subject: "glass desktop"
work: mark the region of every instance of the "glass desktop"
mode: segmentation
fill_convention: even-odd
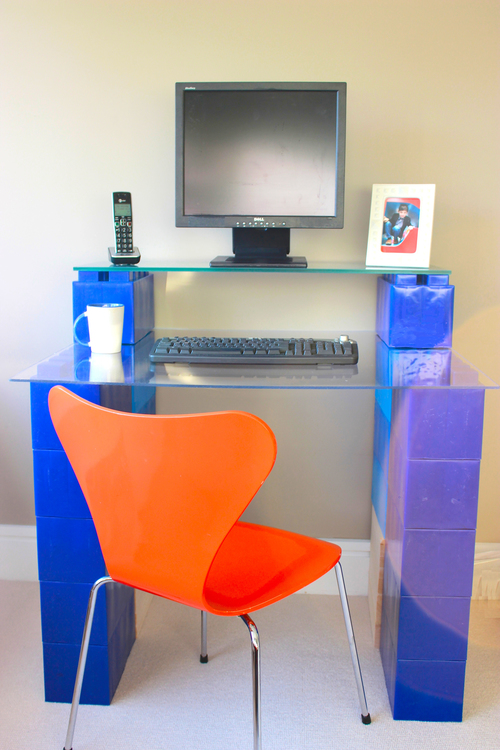
[[[189,331],[155,329],[135,345],[124,346],[118,355],[92,355],[89,347],[74,344],[33,365],[11,379],[15,381],[70,384],[107,384],[112,385],[204,388],[321,390],[346,389],[442,388],[455,389],[492,389],[500,387],[470,362],[452,349],[391,349],[372,331],[350,332],[359,345],[359,361],[356,366],[342,365],[263,366],[259,365],[226,365],[150,364],[149,353],[157,337],[175,334],[190,335]],[[330,338],[343,333],[338,331],[312,331],[304,333],[302,337]],[[251,331],[207,331],[207,335],[218,336],[256,335]],[[278,330],[268,335],[283,335]]]

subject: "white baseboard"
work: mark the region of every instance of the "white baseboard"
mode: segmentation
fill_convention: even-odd
[[[500,600],[500,543],[476,543],[475,550],[474,573],[472,598],[483,600]]]
[[[8,525],[0,525],[0,580],[38,581],[38,575],[36,541],[36,526]],[[330,540],[340,545],[343,551],[342,564],[347,590],[350,595],[368,595],[368,573],[370,540]],[[302,593],[338,594],[335,574],[331,571],[313,584],[304,589]],[[144,600],[145,608],[149,605]]]
[[[0,525],[0,580],[37,581],[38,577],[36,542],[36,526]],[[368,596],[368,590],[370,555],[370,540],[330,539],[342,548],[342,565],[347,589],[349,596]],[[474,570],[473,599],[500,599],[500,543],[476,543],[476,550]],[[335,573],[331,571],[317,581],[303,589],[300,593],[338,595]]]
[[[334,539],[325,540],[339,545],[342,549],[341,563],[347,592],[349,596],[368,596],[368,586],[370,555],[370,540]],[[319,579],[297,593],[338,595],[338,590],[335,572],[331,570]]]

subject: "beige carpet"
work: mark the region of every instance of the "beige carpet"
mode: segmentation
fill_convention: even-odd
[[[351,598],[351,607],[372,724],[364,727],[361,720],[338,597],[297,595],[255,614],[262,641],[262,696],[263,750],[459,750],[469,748],[498,750],[500,726],[500,602],[473,602],[465,700],[464,720],[461,724],[396,722],[391,717],[379,655],[372,645],[366,598]],[[201,666],[198,660],[199,636],[199,612],[155,598],[151,606],[111,707],[81,706],[78,718],[73,750],[252,750],[252,722],[250,648],[247,630],[240,620],[209,617],[209,663]],[[37,584],[0,581],[0,750],[62,750],[69,711],[68,705],[44,703],[43,696],[38,591]]]

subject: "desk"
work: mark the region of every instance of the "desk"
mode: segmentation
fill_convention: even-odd
[[[46,400],[51,386],[60,382],[93,402],[127,411],[154,413],[156,388],[201,388],[314,390],[373,389],[376,395],[376,423],[374,458],[382,472],[374,492],[378,503],[384,492],[387,500],[386,549],[381,638],[381,652],[388,691],[395,718],[448,721],[461,720],[466,659],[469,602],[471,596],[484,391],[497,385],[449,348],[398,349],[388,346],[373,332],[349,332],[360,344],[360,361],[356,367],[285,367],[150,366],[147,356],[154,338],[167,332],[157,330],[124,347],[107,369],[95,369],[87,347],[71,346],[17,375],[15,380],[31,382],[35,485],[46,700],[70,702],[88,592],[92,583],[106,571],[87,506],[51,425]],[[131,591],[117,584],[107,589],[98,604],[81,701],[86,703],[110,703],[135,637],[134,600]],[[80,270],[80,283],[107,284],[116,271],[103,268]],[[148,278],[140,273],[134,279]]]

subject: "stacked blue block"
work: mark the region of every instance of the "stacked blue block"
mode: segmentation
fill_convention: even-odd
[[[399,348],[407,347],[416,348],[451,347],[453,320],[454,287],[450,285],[448,276],[427,274],[426,275],[394,274],[378,278],[377,297],[376,330],[381,339],[389,346]]]
[[[378,337],[376,344],[376,375],[377,383],[392,388],[404,387],[433,386],[450,385],[451,371],[452,350],[445,348],[425,348],[421,349],[411,348],[396,349],[389,346]],[[465,380],[467,376],[465,372],[460,374],[461,379]],[[469,369],[469,376],[474,373]],[[454,363],[454,373],[456,370],[456,363]],[[471,386],[474,383],[466,383]]]
[[[110,272],[79,272],[79,280],[73,283],[73,321],[86,310],[87,305],[93,303],[123,303],[125,308],[124,313],[123,344],[135,344],[154,328],[154,300],[153,275],[145,272],[108,271]],[[82,339],[86,336],[85,323],[81,321],[82,331],[80,335]]]
[[[107,572],[88,507],[75,476],[52,425],[47,400],[51,385],[32,383],[31,389],[32,438],[34,462],[35,498],[45,684],[46,701],[71,702],[86,611],[91,585]],[[82,692],[82,703],[109,704],[116,689],[135,637],[134,590],[119,584],[109,584],[99,592]],[[72,386],[70,390],[95,403],[102,403],[101,388],[97,385]]]
[[[462,715],[470,599],[472,584],[484,399],[484,390],[444,390],[428,388],[395,390],[393,396],[391,430],[381,642],[381,654],[389,697],[395,719],[435,721],[461,721]]]

